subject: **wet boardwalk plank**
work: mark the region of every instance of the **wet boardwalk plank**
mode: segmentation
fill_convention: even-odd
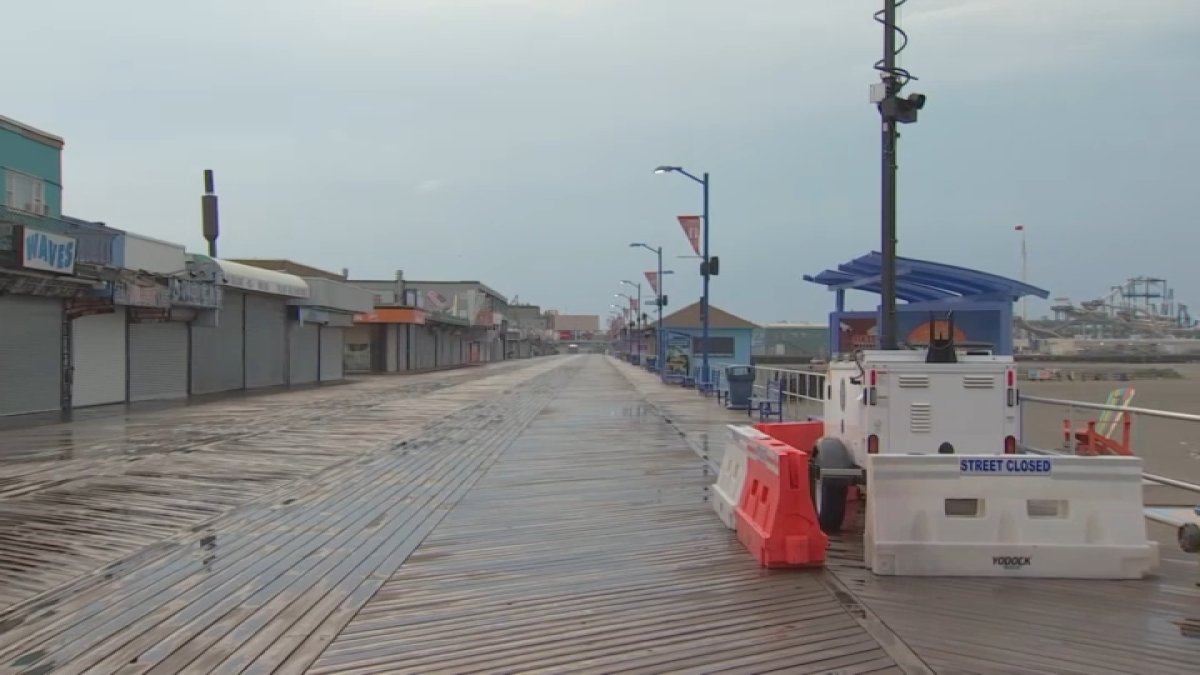
[[[815,572],[769,573],[760,569],[716,519],[705,497],[713,477],[672,428],[651,411],[606,362],[595,358],[508,450],[446,520],[342,631],[311,670],[315,673],[626,672],[899,672],[893,661],[855,621]]]
[[[1200,623],[1200,595],[1195,558],[1183,555],[1169,538],[1160,540],[1164,561],[1159,575],[1148,580],[1120,582],[998,579],[936,579],[877,577],[863,567],[861,532],[835,538],[831,547],[830,568],[856,598],[861,601],[938,673],[1045,673],[1062,674],[1139,673],[1171,674],[1200,672],[1200,633],[1194,626]],[[742,423],[692,392],[660,384],[653,376],[621,364],[619,370],[700,448],[706,438],[722,437],[724,423]],[[709,443],[710,453],[719,458],[718,443]]]
[[[415,433],[439,415],[471,403],[471,398],[446,402],[437,393],[514,367],[501,368],[432,374],[413,378],[375,378],[356,385],[332,387],[102,418],[87,417],[78,423],[0,429],[0,558],[0,610],[213,519],[243,503],[288,487],[297,481]],[[389,416],[390,425],[370,424],[383,413]]]
[[[300,642],[325,630],[329,636],[371,595],[371,585],[383,582],[503,447],[547,400],[555,388],[544,373],[562,364],[542,363],[431,394],[416,401],[385,400],[351,418],[393,435],[406,430],[392,421],[407,417],[441,421],[426,426],[417,438],[385,447],[290,485],[288,491],[248,504],[183,539],[147,549],[0,614],[0,667],[22,672],[262,672],[264,663],[283,661]],[[295,632],[313,622],[313,631]]]

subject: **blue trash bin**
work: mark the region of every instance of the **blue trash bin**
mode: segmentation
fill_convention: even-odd
[[[755,377],[755,371],[752,366],[740,365],[732,365],[725,368],[725,379],[728,386],[726,401],[726,408],[740,410],[748,410],[752,396]]]

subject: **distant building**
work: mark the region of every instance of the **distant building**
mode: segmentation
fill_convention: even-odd
[[[549,351],[547,345],[550,333],[547,315],[542,310],[540,306],[528,304],[508,305],[508,330],[507,337],[509,358],[527,358],[544,354]]]
[[[555,334],[555,339],[562,341],[587,341],[598,339],[600,334],[600,315],[581,315],[553,314],[551,328]]]
[[[699,303],[695,303],[664,317],[662,324],[667,370],[695,369],[701,365],[703,349],[703,334]],[[751,360],[751,346],[753,334],[758,325],[714,306],[709,305],[709,357],[710,367],[719,367],[729,364],[749,364]],[[656,330],[651,326],[645,333],[649,346],[644,353],[657,355]]]
[[[356,327],[348,337],[346,367],[350,372],[389,372],[424,370],[504,360],[507,356],[508,306],[504,296],[479,281],[446,281],[406,280],[400,272],[393,280],[351,280],[347,282],[374,292],[375,310],[355,318]]]
[[[799,360],[824,359],[828,357],[829,332],[827,324],[807,323],[774,323],[764,325],[754,331],[753,352],[754,357],[793,357]]]

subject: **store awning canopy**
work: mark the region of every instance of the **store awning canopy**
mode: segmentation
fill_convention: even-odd
[[[253,292],[296,298],[308,298],[310,294],[309,285],[299,277],[286,273],[268,270],[230,261],[198,255],[192,255],[192,259],[199,264],[213,267],[217,273],[215,281],[223,286]]]
[[[1017,301],[1026,295],[1045,299],[1050,295],[1048,291],[1025,283],[985,272],[934,262],[897,257],[896,298],[910,303],[953,300],[974,301]],[[826,270],[816,275],[804,275],[806,281],[826,286],[831,291],[858,290],[877,294],[881,294],[882,255],[876,251],[839,265],[835,270]]]

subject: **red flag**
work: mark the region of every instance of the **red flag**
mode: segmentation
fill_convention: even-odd
[[[656,296],[660,294],[659,285],[658,273],[653,271],[648,271],[644,273],[648,281]]]
[[[678,216],[677,218],[687,237],[695,253],[700,256],[701,220],[701,216]]]
[[[1022,231],[1024,230],[1024,226],[1022,225],[1016,225],[1014,229],[1017,231]]]

